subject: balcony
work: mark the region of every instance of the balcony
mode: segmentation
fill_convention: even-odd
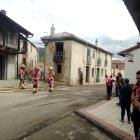
[[[104,66],[106,67],[108,64],[108,60],[105,60]]]
[[[97,58],[97,66],[101,66],[101,58]]]
[[[54,62],[59,63],[63,62],[64,60],[64,52],[62,51],[56,51],[54,54]]]
[[[89,65],[91,65],[91,56],[87,56],[87,60],[86,64]]]

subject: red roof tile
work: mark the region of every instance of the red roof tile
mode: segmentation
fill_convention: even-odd
[[[126,49],[120,52],[118,52],[118,55],[120,55],[124,57],[125,57],[125,56],[127,53],[140,48],[140,42],[138,42],[137,45],[134,46]]]

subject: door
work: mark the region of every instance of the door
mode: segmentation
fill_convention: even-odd
[[[86,82],[89,82],[89,66],[86,66]]]
[[[97,73],[96,78],[96,82],[100,82],[100,70],[101,69],[97,68]]]
[[[0,80],[4,80],[5,76],[5,56],[4,55],[0,55]]]

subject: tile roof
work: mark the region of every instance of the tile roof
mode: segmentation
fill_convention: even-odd
[[[120,64],[124,64],[124,61],[122,60],[123,61],[119,60],[112,60],[112,63],[117,64],[115,63]]]
[[[73,34],[66,32],[61,32],[63,33],[59,33],[52,35],[41,37],[41,41],[42,40],[44,44],[46,44],[50,41],[60,41],[69,40],[73,40],[85,45],[86,45],[99,50],[100,51],[107,53],[111,55],[113,55],[111,52],[107,51],[102,48],[98,47],[91,43],[83,39],[78,37]]]
[[[138,43],[136,43],[138,44],[134,46],[126,49],[122,51],[118,52],[118,55],[125,57],[125,56],[127,53],[140,48],[140,42]]]
[[[11,27],[17,30],[23,34],[28,35],[26,36],[31,36],[32,38],[33,34],[24,28],[13,20],[1,12],[0,13],[0,22],[4,23],[6,25],[11,25]]]

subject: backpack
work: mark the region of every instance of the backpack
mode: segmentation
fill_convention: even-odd
[[[106,85],[108,86],[112,86],[112,79],[108,78],[106,81]]]

